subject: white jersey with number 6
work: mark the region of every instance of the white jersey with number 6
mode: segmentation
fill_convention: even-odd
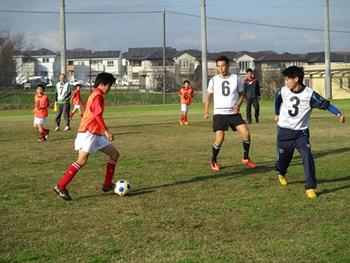
[[[234,114],[233,110],[233,106],[238,102],[239,98],[239,93],[243,92],[243,85],[238,75],[234,74],[231,74],[224,78],[219,75],[215,75],[209,82],[207,92],[212,93],[214,97],[214,114],[220,114],[225,115]]]

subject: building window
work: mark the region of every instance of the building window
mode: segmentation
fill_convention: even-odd
[[[114,61],[107,61],[107,66],[110,67],[114,67]]]
[[[49,62],[49,58],[43,58],[43,63],[48,63]]]
[[[189,65],[188,60],[183,60],[181,61],[182,63],[182,67],[186,68],[190,66]]]
[[[68,65],[73,65],[73,61],[68,61]]]
[[[242,61],[240,62],[239,63],[239,67],[241,72],[244,72],[249,68],[250,64],[250,63],[246,61]]]

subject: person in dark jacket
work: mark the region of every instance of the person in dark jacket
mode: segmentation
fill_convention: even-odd
[[[247,75],[247,79],[243,82],[244,90],[244,94],[246,101],[246,114],[247,122],[250,124],[252,121],[251,113],[251,109],[252,105],[253,105],[255,112],[255,119],[257,124],[259,121],[259,102],[261,94],[260,93],[260,88],[258,80],[255,77],[252,69],[248,68],[246,71]]]

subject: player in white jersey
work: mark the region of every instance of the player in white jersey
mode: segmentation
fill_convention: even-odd
[[[243,153],[242,163],[250,168],[254,168],[257,166],[249,159],[250,139],[250,132],[240,113],[239,114],[240,107],[244,100],[242,83],[238,75],[229,73],[229,59],[224,56],[216,58],[216,65],[218,74],[211,79],[209,83],[205,99],[205,104],[204,117],[209,119],[209,107],[212,96],[214,97],[213,131],[215,132],[215,140],[212,149],[212,159],[210,163],[210,166],[213,171],[220,171],[220,166],[217,161],[217,157],[218,155],[225,136],[225,132],[230,128],[234,131],[238,131],[241,135],[243,139]]]
[[[338,117],[341,123],[345,123],[345,118],[341,112],[327,100],[322,97],[310,88],[303,85],[304,72],[301,67],[291,66],[283,71],[285,86],[278,90],[275,97],[275,119],[278,125],[277,132],[277,154],[276,171],[280,184],[284,186],[287,185],[286,175],[288,167],[293,157],[294,150],[297,149],[301,156],[303,161],[305,177],[305,193],[307,197],[312,198],[318,197],[315,191],[316,187],[316,181],[315,166],[310,145],[308,123],[312,108],[316,108],[329,111]]]

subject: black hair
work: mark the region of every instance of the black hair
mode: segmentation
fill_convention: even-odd
[[[97,88],[100,84],[104,85],[108,85],[112,86],[115,82],[116,81],[115,77],[111,74],[106,72],[101,72],[103,73],[99,73],[96,77],[94,85],[94,88]]]
[[[250,72],[253,73],[253,70],[250,68],[249,67],[246,71],[246,73]]]
[[[183,83],[184,86],[187,82],[190,86],[190,84],[189,80],[184,80]]]
[[[37,84],[36,88],[42,88],[43,92],[45,87],[44,84],[40,83],[38,84]]]
[[[79,83],[75,85],[75,87],[79,87],[77,86],[81,87],[83,86]]]
[[[303,85],[304,73],[304,71],[302,67],[293,66],[287,67],[289,68],[284,69],[282,73],[284,77],[291,78],[299,77],[298,78],[298,83],[301,85]]]
[[[217,56],[216,63],[219,61],[225,61],[228,66],[229,64],[229,59],[225,56],[219,56],[218,58]]]

